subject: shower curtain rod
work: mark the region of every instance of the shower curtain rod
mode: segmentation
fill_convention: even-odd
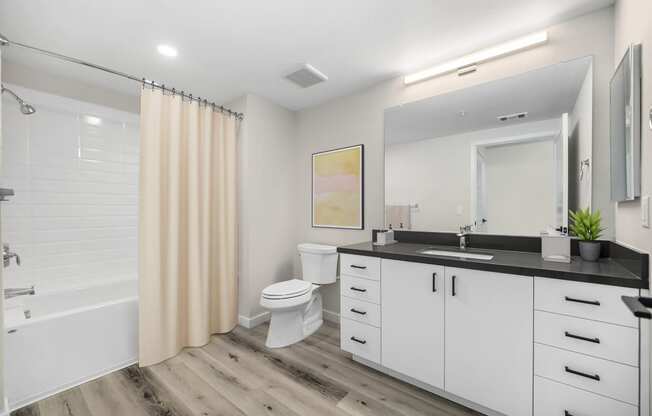
[[[165,84],[155,82],[146,78],[141,78],[119,71],[79,59],[14,41],[10,40],[5,36],[0,33],[0,46],[16,46],[44,55],[68,62],[77,64],[125,78],[141,83],[148,86],[172,93],[188,99],[191,101],[195,100],[212,106],[213,108],[222,112],[225,112],[241,121],[245,115],[224,107],[213,102],[209,102],[201,97],[195,97],[191,94],[187,94],[183,91],[180,92],[173,88],[166,87]]]

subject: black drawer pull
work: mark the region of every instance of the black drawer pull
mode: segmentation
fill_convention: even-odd
[[[354,265],[350,265],[351,268],[361,269],[365,269],[368,267],[364,266]]]
[[[570,333],[567,331],[565,331],[565,336],[571,338],[589,342],[600,344],[600,339],[598,338],[590,338]]]
[[[355,287],[350,287],[351,290],[359,292],[367,292],[367,289],[363,289]]]
[[[575,416],[567,410],[564,410],[564,416]]]
[[[456,277],[454,274],[451,279],[452,283],[452,289],[451,294],[452,296],[456,296]]]
[[[587,378],[592,379],[596,381],[600,381],[600,376],[596,374],[594,375],[589,374],[578,371],[572,369],[567,366],[565,366],[565,371],[569,373]]]
[[[436,280],[437,274],[436,272],[432,274],[432,292],[437,292],[436,285]]]
[[[362,315],[366,315],[368,313],[365,311],[360,311],[353,308],[351,308],[350,311],[354,313]]]
[[[565,300],[569,302],[574,302],[579,303],[592,305],[596,306],[600,306],[600,302],[598,301],[592,301],[579,299],[575,298],[570,298],[572,297],[565,296]]]
[[[361,340],[357,338],[354,336],[353,335],[350,339],[353,341],[364,345],[368,341],[364,340]]]

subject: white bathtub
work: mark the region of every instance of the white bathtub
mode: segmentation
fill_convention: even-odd
[[[137,362],[138,346],[138,309],[137,280],[130,280],[113,284],[42,295],[38,295],[19,298],[20,307],[6,312],[5,321],[6,336],[5,359],[7,393],[10,409],[16,409],[50,395]],[[25,317],[25,311],[29,311],[30,319]]]

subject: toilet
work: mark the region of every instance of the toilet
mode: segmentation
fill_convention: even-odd
[[[323,322],[322,315],[322,298],[319,289],[321,285],[331,284],[336,282],[338,253],[335,246],[306,243],[297,245],[300,256],[302,268],[302,279],[293,279],[275,283],[265,288],[261,294],[260,304],[271,312],[271,320],[265,345],[270,348],[278,348],[288,346],[304,339],[319,329]]]

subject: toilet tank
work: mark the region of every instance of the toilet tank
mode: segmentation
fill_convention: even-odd
[[[324,245],[308,243],[303,243],[298,245],[298,250],[301,258],[302,270],[302,276],[303,280],[318,284],[328,284],[336,282],[338,253],[335,246]]]

